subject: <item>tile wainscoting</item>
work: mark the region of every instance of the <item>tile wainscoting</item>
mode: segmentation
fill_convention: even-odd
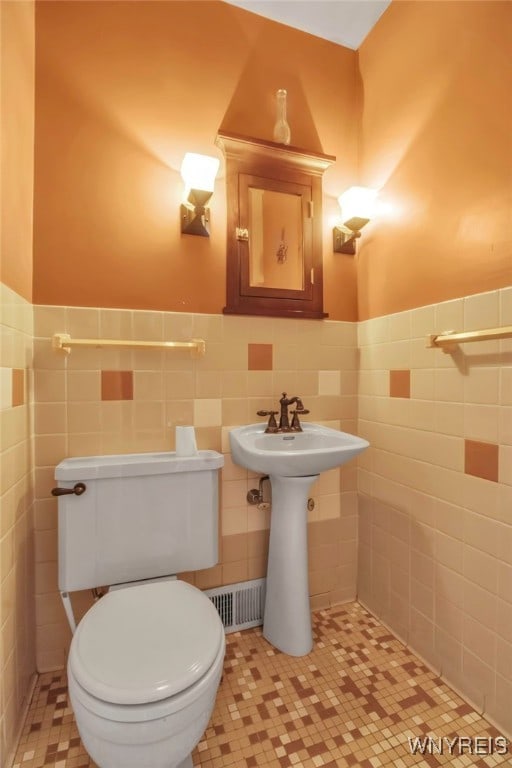
[[[29,702],[35,671],[33,505],[32,470],[32,446],[30,388],[33,336],[33,306],[5,285],[0,283],[0,563],[0,703],[0,764],[14,748],[19,726]]]
[[[359,323],[359,434],[369,440],[372,447],[359,458],[359,497],[358,598],[477,707],[510,734],[512,730],[512,340],[466,343],[452,354],[426,347],[426,335],[451,330],[472,330],[512,325],[512,288],[506,288]]]
[[[62,668],[71,639],[57,589],[57,559],[56,500],[50,496],[55,466],[64,457],[107,453],[172,450],[176,425],[194,424],[199,448],[220,450],[225,457],[221,486],[220,528],[221,544],[219,565],[207,570],[180,575],[203,589],[264,576],[268,545],[269,513],[246,503],[247,491],[258,484],[258,477],[233,464],[229,450],[228,428],[260,420],[255,411],[275,407],[283,391],[300,395],[311,414],[306,418],[352,432],[357,429],[357,325],[350,323],[84,308],[35,306],[34,375],[34,410],[36,493],[35,525],[37,654],[39,671]],[[323,474],[312,489],[315,507],[309,515],[310,591],[314,609],[356,597],[357,520],[356,463]],[[63,331],[75,338],[110,338],[147,341],[205,339],[206,356],[196,360],[183,350],[73,348],[68,356],[51,348],[51,336]],[[89,604],[88,593],[75,595],[78,616]]]

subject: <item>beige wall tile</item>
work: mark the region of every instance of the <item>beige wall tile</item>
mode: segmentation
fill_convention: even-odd
[[[62,434],[56,435],[37,435],[34,440],[34,458],[38,466],[51,466],[53,467],[66,457],[67,449],[67,440],[66,435]]]
[[[164,372],[164,392],[167,400],[186,400],[195,397],[195,374],[193,370],[185,371],[168,371]]]
[[[64,403],[39,403],[34,405],[34,432],[36,435],[41,434],[65,433],[67,429],[67,424],[66,407]]]
[[[479,403],[491,405],[497,404],[499,396],[499,372],[498,368],[483,368],[481,369],[472,369],[464,381],[464,398],[466,403]]]
[[[246,503],[246,497],[248,489],[248,484],[246,479],[240,479],[238,480],[225,480],[222,484],[222,501],[223,509],[232,508],[238,508],[245,507]]]
[[[67,417],[69,433],[74,433],[101,432],[101,414],[100,403],[94,402],[85,402],[81,403],[75,402],[69,402],[67,409]]]
[[[495,327],[499,325],[499,308],[500,302],[499,295],[500,291],[493,291],[485,293],[469,296],[464,298],[464,326],[463,330],[469,331]]]
[[[222,422],[222,402],[220,398],[215,398],[213,399],[194,399],[193,403],[194,413],[193,422],[196,427],[221,426]]]
[[[449,301],[443,302],[435,306],[435,327],[434,329],[436,333],[441,333],[445,331],[460,330],[464,328],[464,299],[456,299]]]
[[[68,307],[66,310],[66,317],[67,331],[71,337],[78,338],[99,338],[100,334],[100,313],[99,309],[93,308]]]
[[[241,398],[224,398],[222,401],[222,425],[235,426],[253,422],[262,417],[256,417],[256,409],[251,408],[247,397]]]
[[[99,316],[100,336],[104,339],[110,339],[129,340],[133,338],[133,321],[132,312],[128,310],[100,309]]]
[[[223,393],[222,378],[216,371],[197,371],[195,378],[195,396],[198,398],[220,398]]]
[[[248,506],[247,521],[249,533],[256,531],[268,530],[270,527],[270,509],[261,508],[257,506]]]
[[[63,371],[37,369],[33,371],[34,379],[34,402],[64,402],[66,398],[66,373]]]
[[[126,387],[126,376],[122,375],[131,372],[118,372],[121,376],[125,384],[121,383],[121,390],[124,396],[121,398],[117,397],[101,398],[104,399],[132,399],[148,401],[163,401],[165,398],[163,373],[160,371],[133,371],[133,381],[132,398],[128,397],[129,389],[129,385]]]
[[[271,371],[261,370],[250,370],[248,374],[247,392],[250,398],[272,398],[273,390],[273,375]]]
[[[37,305],[33,307],[34,317],[34,337],[50,338],[56,333],[63,333],[68,332],[67,321],[67,313],[65,307],[61,307]]]

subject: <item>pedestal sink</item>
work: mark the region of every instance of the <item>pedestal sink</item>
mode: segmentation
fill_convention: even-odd
[[[362,438],[316,424],[302,423],[302,432],[284,432],[265,434],[265,424],[254,424],[232,429],[229,434],[233,461],[237,464],[258,473],[269,475],[272,488],[272,504],[263,635],[275,647],[291,656],[301,656],[310,652],[313,648],[308,581],[307,534],[307,503],[310,487],[321,472],[341,465],[367,448],[370,444]]]

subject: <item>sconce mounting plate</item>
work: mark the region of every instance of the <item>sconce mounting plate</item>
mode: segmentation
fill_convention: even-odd
[[[200,236],[209,237],[210,233],[209,228],[209,209],[206,205],[212,195],[211,191],[191,189],[188,196],[188,202],[180,206],[181,226],[181,230],[182,234],[198,235]]]
[[[342,253],[350,255],[356,255],[356,239],[362,234],[358,231],[352,232],[345,227],[341,228],[336,225],[333,229],[333,251],[337,253]]]

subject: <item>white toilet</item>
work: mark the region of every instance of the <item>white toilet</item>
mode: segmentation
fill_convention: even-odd
[[[102,768],[191,768],[191,753],[203,735],[211,715],[222,671],[225,648],[224,627],[212,602],[200,590],[171,576],[176,573],[210,567],[218,562],[218,470],[223,464],[223,456],[214,451],[201,451],[194,457],[178,457],[173,453],[136,454],[65,459],[56,469],[59,521],[59,586],[68,618],[74,632],[68,659],[69,693],[81,739],[93,760]],[[112,587],[86,614],[76,628],[69,593],[76,590],[108,586]]]

